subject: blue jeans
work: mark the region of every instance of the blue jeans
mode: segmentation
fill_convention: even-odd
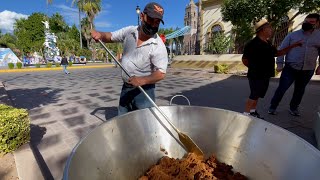
[[[122,87],[119,104],[118,111],[118,115],[121,115],[134,110],[148,108],[153,106],[152,104],[139,89],[140,88],[133,87],[125,83],[124,83]],[[154,102],[155,100],[155,85],[153,84],[149,84],[151,85],[147,85],[141,86]]]
[[[314,73],[314,70],[298,70],[294,69],[288,65],[286,65],[283,70],[280,79],[279,85],[271,101],[271,105],[270,108],[272,109],[276,109],[288,88],[292,85],[293,82],[295,82],[294,88],[294,92],[290,103],[290,109],[294,110],[298,108],[299,104],[300,104],[305,91],[305,89],[307,85],[312,77]]]
[[[67,70],[67,66],[69,65],[62,65],[64,73],[68,74],[69,72]]]

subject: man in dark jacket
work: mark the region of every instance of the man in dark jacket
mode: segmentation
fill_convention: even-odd
[[[67,71],[67,67],[69,63],[66,56],[64,55],[62,59],[60,64],[63,68],[64,73],[66,74],[70,74],[71,73]]]

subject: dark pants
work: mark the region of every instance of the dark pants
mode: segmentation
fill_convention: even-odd
[[[118,115],[121,115],[134,110],[148,108],[153,106],[152,104],[139,89],[131,86],[127,84],[123,84],[121,93],[120,98],[118,110]],[[155,85],[153,84],[149,84],[151,85],[147,85],[141,86],[154,102],[155,100]]]
[[[269,85],[270,78],[252,78],[248,77],[250,89],[250,94],[249,99],[254,100],[258,100],[260,98],[264,98],[265,95],[268,89]]]
[[[276,109],[288,88],[292,85],[293,82],[295,82],[294,88],[294,92],[290,103],[290,109],[294,110],[298,108],[299,104],[300,104],[305,91],[305,88],[314,74],[314,70],[298,70],[294,69],[288,65],[286,65],[283,70],[280,79],[279,85],[271,101],[271,105],[270,108],[275,109]]]

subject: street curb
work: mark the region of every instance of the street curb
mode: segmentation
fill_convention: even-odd
[[[22,180],[25,180],[44,179],[43,174],[42,176],[40,168],[30,147],[30,142],[28,143],[23,145],[13,152],[16,168],[18,178]],[[7,100],[6,102],[8,105],[13,106],[13,104],[12,100],[8,94],[3,83],[4,82],[0,82],[0,87],[4,87],[3,88],[5,92],[4,97],[5,95]]]
[[[26,72],[33,72],[50,71],[61,71],[63,70],[62,67],[53,67],[51,68],[36,68],[20,69],[4,69],[0,70],[0,73],[9,73]],[[87,65],[83,66],[68,67],[69,70],[83,69],[100,68],[107,68],[114,67],[114,65],[98,65],[86,66]]]

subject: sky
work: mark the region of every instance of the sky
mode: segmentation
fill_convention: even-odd
[[[0,0],[0,28],[2,33],[11,32],[12,34],[15,19],[26,18],[34,12],[41,12],[49,16],[58,12],[63,16],[65,21],[71,26],[75,23],[78,28],[78,12],[77,7],[71,5],[72,0],[53,0],[53,4],[47,5],[46,0]],[[101,0],[102,4],[102,10],[96,18],[94,23],[98,31],[113,31],[129,25],[137,25],[138,21],[138,17],[136,11],[136,7],[140,6],[141,12],[146,4],[152,1],[148,0]],[[164,9],[164,25],[160,24],[160,28],[182,28],[184,23],[184,15],[186,6],[189,4],[190,0],[153,0],[162,5]],[[84,17],[83,13],[80,17]]]

